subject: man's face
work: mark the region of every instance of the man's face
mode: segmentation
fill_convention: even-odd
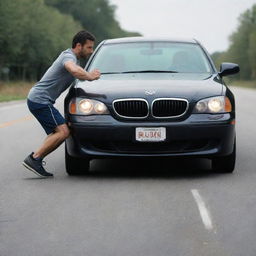
[[[88,40],[86,40],[86,43],[82,46],[81,46],[79,54],[81,58],[86,58],[91,54],[93,53],[94,41]]]

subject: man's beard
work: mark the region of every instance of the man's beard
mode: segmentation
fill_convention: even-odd
[[[88,55],[82,52],[80,54],[80,58],[85,59],[89,56]]]

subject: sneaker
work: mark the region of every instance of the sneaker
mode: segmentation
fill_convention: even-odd
[[[30,154],[30,155],[26,157],[22,164],[28,169],[36,174],[40,177],[46,178],[48,177],[52,177],[53,175],[53,174],[48,172],[44,169],[42,165],[44,161],[36,160],[32,157],[33,153]]]

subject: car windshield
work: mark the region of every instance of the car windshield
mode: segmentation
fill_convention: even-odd
[[[198,44],[190,43],[159,42],[132,42],[130,43],[118,43],[102,45],[90,64],[88,70],[99,69],[102,74],[137,73],[163,72],[168,73],[211,73],[212,69],[208,59],[204,52]]]

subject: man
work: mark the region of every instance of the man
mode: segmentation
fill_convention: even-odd
[[[74,36],[72,44],[72,49],[68,49],[62,52],[50,67],[41,79],[29,92],[27,101],[28,107],[31,112],[36,118],[44,129],[48,136],[47,137],[42,145],[34,152],[27,156],[23,162],[23,165],[28,169],[41,177],[51,177],[54,175],[46,171],[42,166],[43,158],[60,146],[65,139],[69,136],[70,132],[64,118],[53,105],[62,92],[67,89],[76,78],[83,80],[93,81],[100,78],[100,74],[99,70],[94,70],[90,72],[87,72],[78,65],[79,59],[88,57],[93,51],[95,37],[87,31],[80,31]]]

